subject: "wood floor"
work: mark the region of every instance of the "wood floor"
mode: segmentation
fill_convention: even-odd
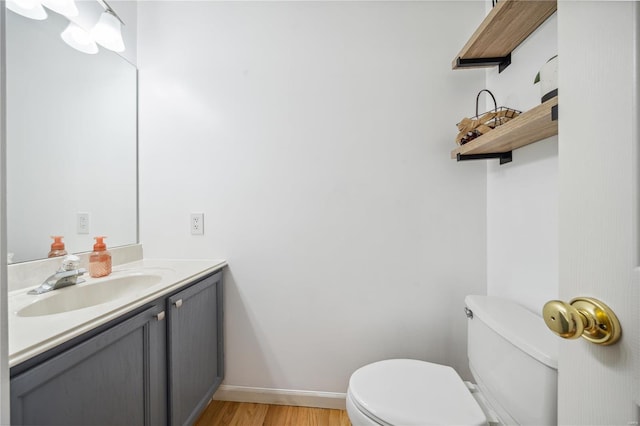
[[[346,411],[342,410],[302,407],[221,401],[213,400],[196,422],[195,426],[215,426],[219,425],[230,426],[346,426],[351,426]]]

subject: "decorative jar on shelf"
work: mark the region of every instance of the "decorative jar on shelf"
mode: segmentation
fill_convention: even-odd
[[[534,84],[540,83],[541,102],[543,103],[552,98],[558,95],[558,57],[556,54],[546,62],[535,77]]]

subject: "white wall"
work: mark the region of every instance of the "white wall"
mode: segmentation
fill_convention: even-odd
[[[138,12],[138,58],[140,81],[140,183],[141,235],[146,257],[225,258],[231,263],[226,283],[226,385],[345,392],[349,376],[358,366],[388,357],[411,357],[454,365],[466,376],[466,320],[462,311],[464,294],[486,293],[486,163],[457,163],[449,159],[458,118],[468,115],[476,92],[484,87],[484,70],[450,71],[451,60],[483,16],[482,2],[142,2]],[[205,236],[189,235],[189,212],[205,212]]]
[[[487,272],[488,294],[515,300],[540,315],[542,307],[548,300],[557,298],[558,288],[558,137],[554,136],[513,152],[513,162],[500,166],[496,160],[488,162],[487,169]],[[557,17],[555,13],[534,33],[512,53],[512,64],[501,73],[495,68],[487,70],[486,85],[496,97],[498,104],[525,111],[539,105],[541,96],[538,84],[533,84],[536,73],[547,60],[557,53]],[[493,108],[492,101],[487,107]],[[559,57],[561,67],[563,58]]]

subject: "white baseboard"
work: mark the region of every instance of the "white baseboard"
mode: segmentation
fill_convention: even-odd
[[[340,409],[345,410],[346,393],[321,392],[250,387],[227,385],[221,385],[213,396],[213,400],[259,403],[281,405],[301,406],[321,408]]]

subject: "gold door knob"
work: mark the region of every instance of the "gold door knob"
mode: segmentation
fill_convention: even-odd
[[[569,303],[558,300],[553,300],[546,303],[543,308],[543,319],[550,330],[559,336],[568,339],[574,339],[582,337],[593,343],[601,345],[610,345],[618,341],[621,335],[621,329],[619,321],[613,311],[604,303],[596,299],[584,297],[573,298]]]

